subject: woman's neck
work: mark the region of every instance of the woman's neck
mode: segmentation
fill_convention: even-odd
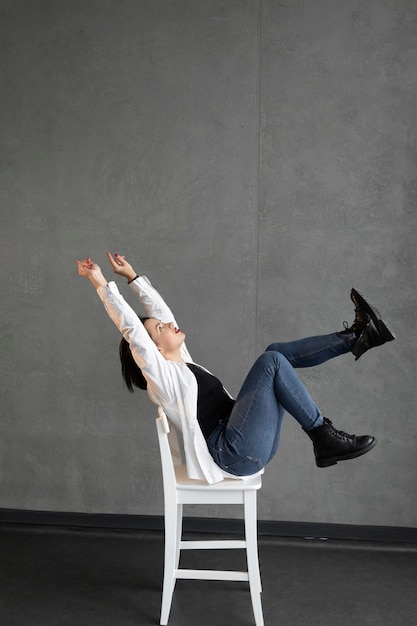
[[[176,362],[184,363],[185,362],[180,353],[169,353],[164,355],[165,359],[168,360]]]

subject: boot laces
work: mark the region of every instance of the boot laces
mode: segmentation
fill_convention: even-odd
[[[353,333],[357,334],[361,332],[364,328],[369,320],[369,315],[362,309],[358,305],[355,308],[355,318],[351,326],[349,326],[347,321],[343,321],[344,333]]]
[[[336,429],[328,418],[326,418],[326,423],[331,434],[341,441],[353,441],[351,440],[355,438],[355,435],[350,435],[347,433],[343,431]]]
[[[343,326],[344,330],[342,332],[345,334],[351,334],[355,333],[354,327],[354,323],[352,326],[349,326],[347,321],[343,321]]]

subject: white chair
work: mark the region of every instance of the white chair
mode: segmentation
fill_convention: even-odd
[[[170,612],[176,579],[230,580],[237,581],[248,581],[249,585],[256,626],[264,626],[261,599],[261,582],[259,568],[257,538],[257,492],[261,487],[261,475],[243,479],[226,479],[216,484],[209,484],[203,480],[193,480],[188,478],[185,465],[183,463],[175,427],[170,430],[170,424],[163,410],[159,407],[159,416],[156,420],[162,465],[164,494],[165,540],[164,576],[160,625],[167,625]],[[182,540],[183,504],[242,504],[244,508],[245,540],[208,540],[200,541]],[[187,549],[234,549],[237,548],[246,549],[247,561],[247,571],[236,571],[199,569],[195,570],[179,568],[180,551]]]

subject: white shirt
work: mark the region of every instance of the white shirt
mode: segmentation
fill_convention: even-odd
[[[134,359],[147,381],[148,396],[154,403],[161,406],[175,426],[182,432],[187,472],[190,479],[204,479],[209,483],[220,482],[224,477],[241,478],[227,473],[216,464],[209,451],[197,419],[198,384],[194,375],[185,363],[167,360],[162,356],[135,312],[119,292],[116,283],[112,281],[107,286],[98,288],[97,292],[108,314],[129,344]],[[176,325],[175,317],[161,296],[152,286],[148,279],[142,275],[130,283],[130,287],[139,297],[147,316],[157,319],[165,323],[172,322]],[[185,362],[194,363],[184,343],[181,348],[181,356]]]

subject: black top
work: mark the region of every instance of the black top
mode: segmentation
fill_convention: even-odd
[[[199,424],[205,438],[208,438],[220,421],[228,419],[234,405],[235,401],[228,395],[219,379],[214,376],[195,364],[187,363],[188,368],[192,371],[196,378],[198,386],[197,417]]]

